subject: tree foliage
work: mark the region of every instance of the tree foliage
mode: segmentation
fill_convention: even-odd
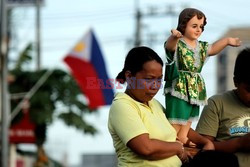
[[[91,125],[85,121],[84,116],[95,111],[91,111],[86,104],[84,99],[85,99],[77,84],[70,74],[60,69],[54,69],[52,73],[48,78],[29,100],[30,105],[29,110],[32,123],[33,122],[38,126],[35,133],[37,138],[37,144],[41,145],[45,142],[46,138],[46,132],[47,126],[51,124],[56,118],[60,119],[66,123],[66,125],[74,127],[86,134],[95,134],[97,131],[94,126]],[[24,66],[32,60],[30,54],[32,49],[32,45],[28,45],[25,50],[21,53],[19,58],[14,68],[10,72],[15,78],[13,82],[9,86],[9,90],[11,95],[26,93],[30,91],[30,90],[36,83],[49,69],[44,69],[37,71],[32,71],[24,70]],[[22,99],[18,98],[11,98],[11,112],[18,104]],[[12,123],[18,122],[22,117],[22,112],[19,112],[17,116],[13,119]]]

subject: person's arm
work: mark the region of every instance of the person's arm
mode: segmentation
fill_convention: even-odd
[[[123,143],[135,153],[141,156],[145,159],[152,160],[158,160],[170,157],[176,154],[184,162],[187,158],[187,154],[183,147],[181,143],[175,142],[167,142],[159,140],[149,138],[148,130],[146,128],[142,120],[137,111],[131,104],[126,101],[121,101],[119,102],[115,101],[112,105],[110,110],[109,117],[109,121],[108,125],[110,130],[118,136]],[[165,118],[163,111],[162,112],[162,117]],[[131,110],[133,112],[127,112]]]
[[[239,38],[226,37],[228,38],[223,38],[215,42],[211,45],[211,47],[208,52],[208,55],[211,56],[215,55],[222,51],[225,47],[229,45],[230,46],[232,46],[237,47],[241,45],[241,42]]]
[[[188,158],[187,155],[186,151],[184,149],[182,144],[178,142],[167,142],[155,139],[150,139],[148,134],[142,134],[140,135],[135,137],[128,142],[127,145],[131,150],[147,159],[152,160],[158,160],[170,157],[176,155],[183,161],[184,161]]]
[[[178,42],[179,38],[181,38],[183,35],[177,30],[173,29],[171,30],[171,34],[170,36],[167,40],[164,47],[171,52],[175,51],[177,42]]]
[[[249,133],[245,135],[244,136],[231,139],[223,141],[216,141],[214,137],[206,135],[202,135],[213,142],[215,147],[215,150],[226,152],[233,153],[240,151],[250,151],[250,133]]]
[[[201,135],[195,131],[191,128],[190,129],[188,133],[188,136],[187,136],[189,140],[196,144],[197,146],[201,147],[205,150],[214,150],[214,144],[207,138]]]

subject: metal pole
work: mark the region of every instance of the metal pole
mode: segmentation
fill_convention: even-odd
[[[140,46],[141,44],[141,15],[142,17],[139,7],[139,0],[135,0],[136,14],[136,26],[135,37],[135,41],[134,45],[136,46]]]
[[[43,75],[30,90],[24,97],[22,100],[12,112],[11,114],[10,121],[12,121],[15,117],[21,110],[23,106],[23,103],[25,103],[25,101],[30,99],[44,83],[53,72],[53,70],[48,70],[47,72],[43,74]]]
[[[7,63],[7,35],[7,27],[6,29],[7,23],[7,13],[6,0],[1,0],[1,19],[1,23],[0,28],[1,26],[1,30],[0,57],[0,74],[1,72],[0,79],[0,85],[1,83],[0,90],[0,95],[1,101],[0,99],[1,115],[1,166],[4,167],[8,167],[8,162],[9,158],[8,153],[9,143],[8,139],[9,121],[8,121],[9,116],[8,97],[7,72],[8,74]]]
[[[37,57],[37,70],[40,70],[41,68],[41,51],[40,47],[41,45],[40,40],[41,42],[40,37],[40,0],[36,0],[36,41]]]

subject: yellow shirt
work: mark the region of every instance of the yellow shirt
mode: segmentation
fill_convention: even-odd
[[[149,102],[149,106],[134,100],[131,97],[124,93],[117,93],[110,108],[108,125],[109,131],[112,137],[115,150],[117,154],[119,167],[153,167],[177,167],[181,166],[181,161],[177,156],[173,156],[165,159],[159,160],[147,160],[135,153],[129,148],[126,145],[128,141],[137,136],[148,132],[150,138],[154,139],[158,139],[163,141],[172,142],[176,141],[176,131],[170,124],[166,118],[163,112],[163,107],[157,100],[153,99]]]

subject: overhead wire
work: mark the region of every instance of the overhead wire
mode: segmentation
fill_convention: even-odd
[[[133,12],[127,8],[123,8],[121,9],[113,10],[109,10],[95,11],[86,13],[78,12],[72,12],[66,13],[68,12],[48,16],[42,17],[42,21],[45,22],[53,22],[53,24],[45,23],[42,24],[47,27],[46,28],[46,30],[49,30],[54,29],[47,25],[52,25],[56,28],[58,28],[58,25],[66,23],[63,27],[67,30],[70,26],[76,28],[77,26],[82,27],[82,23],[83,21],[79,21],[85,19],[84,20],[84,22],[92,21],[90,22],[95,22],[99,24],[104,23],[109,24],[121,21],[130,20],[128,19],[132,17]],[[19,30],[23,28],[27,30],[26,31],[19,35],[23,42],[26,39],[31,39],[32,34],[30,30],[34,27],[35,18],[33,16],[29,15],[25,17],[20,17],[20,15],[16,15],[13,19],[14,23],[15,21],[16,26]],[[117,40],[124,40],[124,37],[120,37],[114,36],[112,37],[105,37],[104,39],[105,43],[113,43]],[[53,41],[50,43],[55,43],[58,47],[58,43],[54,42],[59,40],[56,37],[54,40],[49,39],[51,40],[44,39],[47,41]],[[56,47],[50,46],[48,47],[44,47],[50,50]],[[62,41],[68,41],[67,40],[63,39],[65,40],[60,40],[60,45]],[[77,22],[74,20],[80,20]],[[27,22],[29,26],[25,26],[27,25]],[[58,22],[61,21],[61,23]]]

